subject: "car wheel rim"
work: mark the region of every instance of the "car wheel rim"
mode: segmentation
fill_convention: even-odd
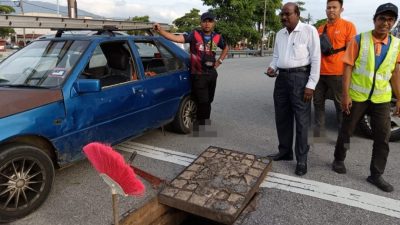
[[[195,105],[194,101],[190,100],[185,104],[184,110],[183,108],[183,123],[186,128],[190,128],[192,125],[195,118],[196,109],[196,105]]]
[[[390,127],[391,132],[396,131],[400,129],[400,118],[397,117],[397,118],[393,116],[391,116],[391,129]],[[365,119],[364,120],[368,127],[368,128],[372,130],[370,118],[370,116],[365,116]]]
[[[28,207],[34,203],[36,199],[38,199],[42,192],[45,186],[45,177],[44,170],[41,165],[37,160],[28,158],[16,158],[18,159],[13,159],[5,163],[0,169],[0,209],[7,211],[17,211]]]
[[[394,112],[396,108],[397,107],[393,106],[391,112],[391,131],[395,131],[399,129],[400,129],[400,118],[398,116],[394,116],[392,115]]]

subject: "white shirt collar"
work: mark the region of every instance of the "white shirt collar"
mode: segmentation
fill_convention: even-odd
[[[294,30],[292,31],[296,32],[301,31],[303,26],[303,24],[299,19],[299,21]],[[285,33],[288,34],[289,34],[289,33],[286,27],[285,29]]]

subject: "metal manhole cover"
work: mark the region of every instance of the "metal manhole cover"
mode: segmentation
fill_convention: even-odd
[[[232,224],[240,214],[254,194],[258,189],[260,184],[264,179],[272,164],[269,159],[241,152],[210,146],[184,170],[174,179],[168,184],[164,188],[159,194],[159,202],[172,207],[200,216],[225,224]]]

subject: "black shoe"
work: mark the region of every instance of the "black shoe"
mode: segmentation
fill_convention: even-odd
[[[297,163],[296,169],[295,172],[296,175],[301,176],[305,175],[307,172],[307,163]]]
[[[382,177],[383,176],[374,177],[376,176],[369,176],[367,179],[368,182],[374,185],[383,191],[388,192],[392,192],[394,189],[392,185],[385,181]]]
[[[278,154],[273,154],[266,156],[272,159],[274,161],[291,161],[293,160],[293,156],[292,155],[277,153]]]
[[[344,161],[340,161],[334,160],[332,164],[332,170],[336,172],[337,173],[341,174],[345,174],[347,171],[345,166]]]

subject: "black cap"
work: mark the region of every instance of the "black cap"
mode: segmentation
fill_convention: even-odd
[[[203,21],[207,19],[214,20],[215,20],[215,16],[211,13],[210,12],[206,12],[202,14],[201,17],[201,21]]]
[[[390,12],[394,13],[396,18],[398,17],[398,10],[397,6],[393,5],[395,4],[390,3],[386,3],[381,5],[377,8],[375,15],[375,16],[381,14],[385,12]]]

